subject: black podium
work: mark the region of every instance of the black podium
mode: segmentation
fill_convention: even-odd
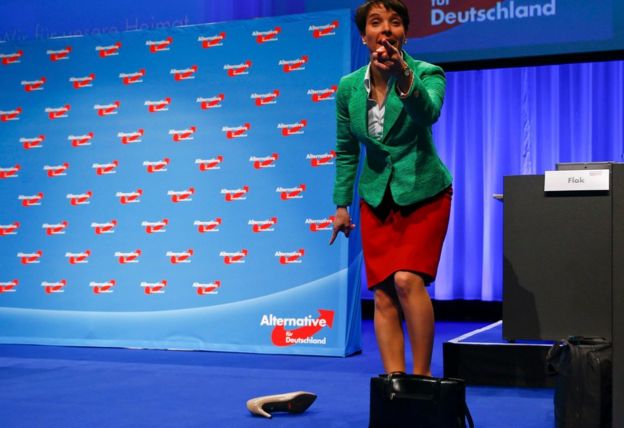
[[[503,337],[508,340],[556,340],[573,335],[605,337],[613,342],[613,404],[624,402],[624,164],[610,164],[605,167],[611,170],[609,191],[544,192],[544,175],[510,176],[504,178]],[[614,404],[613,426],[624,426],[624,407]]]

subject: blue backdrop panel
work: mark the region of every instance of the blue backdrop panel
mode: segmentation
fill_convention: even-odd
[[[408,34],[410,42],[407,46],[407,51],[434,63],[537,56],[617,50],[624,50],[624,5],[621,1],[607,0],[502,0],[407,0],[407,5],[411,9],[413,21]]]
[[[0,204],[0,338],[1,342],[201,349],[252,352],[345,355],[359,350],[359,291],[357,258],[348,278],[348,243],[343,240],[331,248],[327,244],[331,227],[335,118],[334,93],[340,77],[350,71],[350,17],[347,10],[285,17],[106,35],[3,44],[0,49]]]

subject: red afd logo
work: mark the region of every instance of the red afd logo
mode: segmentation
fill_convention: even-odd
[[[50,120],[55,120],[61,118],[66,118],[68,117],[68,113],[71,109],[71,105],[67,104],[66,105],[59,107],[46,107],[44,111],[47,113]]]
[[[249,158],[249,161],[252,162],[254,169],[274,168],[279,157],[279,153],[273,153],[272,155],[264,157],[259,157],[253,156]]]
[[[153,41],[149,40],[145,43],[149,48],[150,52],[153,53],[161,52],[170,50],[170,47],[173,42],[173,37],[170,36],[163,40]]]
[[[107,163],[93,163],[91,168],[95,169],[97,175],[99,176],[113,174],[117,173],[116,169],[119,165],[119,161],[118,160],[114,160],[114,161]]]
[[[308,31],[312,32],[312,37],[316,39],[329,36],[334,36],[336,28],[339,26],[339,21],[336,20],[329,24],[318,26],[309,26]]]
[[[22,112],[23,111],[21,107],[17,107],[16,109],[7,111],[0,111],[0,121],[5,122],[16,120],[19,120],[19,117]]]
[[[46,171],[46,173],[48,177],[53,178],[67,175],[67,171],[69,168],[69,163],[66,162],[60,165],[45,165],[42,170]]]
[[[240,264],[245,263],[245,259],[248,254],[248,249],[243,249],[237,252],[229,252],[221,251],[219,255],[223,258],[224,263],[228,265],[235,264]]]
[[[285,124],[281,123],[277,125],[277,129],[281,129],[281,134],[284,136],[289,136],[296,135],[304,133],[304,129],[307,125],[307,120],[303,119],[297,123]]]
[[[13,279],[12,281],[6,282],[0,282],[0,294],[7,293],[11,293],[16,291],[16,289],[15,289],[19,283],[19,279]]]
[[[198,70],[198,66],[197,65],[193,65],[193,66],[183,69],[171,69],[169,73],[174,75],[174,80],[177,81],[188,80],[193,79],[195,78],[195,74]]]
[[[90,224],[96,234],[98,235],[107,234],[113,234],[118,223],[116,219],[106,223],[98,223],[94,222]]]
[[[126,73],[120,73],[118,77],[121,79],[123,84],[125,85],[129,85],[143,82],[142,78],[144,77],[146,72],[145,69],[140,69],[140,70],[136,72]]]
[[[193,140],[193,136],[197,129],[194,125],[189,128],[180,130],[170,129],[168,134],[171,135],[174,142],[179,142],[184,141]]]
[[[276,89],[269,93],[259,94],[255,93],[251,94],[250,98],[255,100],[255,106],[262,106],[272,104],[276,104],[278,96],[280,95],[280,90]]]
[[[14,222],[14,223],[7,225],[0,225],[0,236],[16,235],[18,230],[20,226],[20,222]]]
[[[70,200],[70,204],[73,206],[84,205],[90,204],[90,200],[93,195],[93,191],[87,191],[87,192],[80,194],[68,194],[67,193],[66,198]]]
[[[274,29],[266,31],[254,31],[252,34],[258,44],[262,44],[268,42],[273,42],[278,40],[278,35],[281,31],[281,27],[277,26]]]
[[[141,282],[140,286],[144,288],[144,293],[147,294],[164,294],[165,292],[165,288],[167,285],[167,280],[162,280],[159,282]]]
[[[311,89],[307,91],[307,95],[311,95],[311,100],[316,103],[319,102],[333,100],[335,99],[335,94],[337,90],[337,85],[333,85],[329,88],[321,89]]]
[[[119,132],[116,136],[120,138],[122,144],[126,145],[141,142],[141,138],[144,134],[144,130],[142,129],[138,129],[137,131],[131,132]]]
[[[107,104],[96,104],[92,107],[97,111],[98,116],[102,117],[105,116],[114,115],[118,114],[118,110],[121,104],[120,101],[115,101],[115,102]]]
[[[240,126],[234,127],[228,127],[226,126],[222,127],[222,132],[226,132],[226,138],[230,139],[237,138],[248,137],[247,133],[251,127],[251,123],[246,123]]]
[[[193,249],[188,249],[187,251],[179,252],[167,251],[166,255],[169,259],[171,264],[192,263],[191,257],[195,254]]]
[[[0,167],[0,179],[16,178],[19,176],[18,173],[21,169],[21,167],[18,163],[14,166],[10,167]]]
[[[168,108],[171,102],[171,98],[167,96],[167,98],[160,100],[148,100],[143,103],[148,107],[148,111],[151,113],[159,112],[164,111],[168,111]]]
[[[25,81],[21,81],[21,84],[26,92],[32,92],[42,90],[44,89],[44,85],[46,81],[46,77],[42,77],[38,80]]]
[[[295,71],[300,71],[305,70],[305,64],[308,62],[309,58],[307,55],[304,55],[299,58],[292,60],[280,60],[278,64],[282,67],[283,72],[288,73]]]
[[[118,258],[118,262],[121,264],[132,264],[139,263],[139,258],[142,253],[143,252],[139,249],[131,252],[122,252],[118,251],[114,253],[114,256]]]
[[[59,50],[47,50],[47,55],[49,55],[50,60],[54,62],[60,61],[61,60],[65,60],[69,59],[69,54],[72,50],[72,46],[67,46],[66,48]]]
[[[42,144],[45,139],[45,135],[40,135],[36,137],[31,138],[21,137],[19,141],[23,144],[23,148],[26,150],[29,150],[43,147],[43,144]]]
[[[306,189],[306,184],[302,184],[297,187],[286,188],[280,187],[276,188],[276,192],[280,194],[280,199],[283,200],[299,199],[303,198],[303,193]]]
[[[113,293],[113,287],[115,287],[116,283],[116,279],[112,279],[106,282],[95,282],[93,281],[89,283],[89,286],[92,287],[94,294],[104,294]]]
[[[167,193],[173,203],[188,202],[192,201],[192,196],[195,192],[194,187],[189,187],[188,189],[180,191],[171,190]]]
[[[249,74],[249,71],[252,65],[252,61],[248,60],[243,63],[237,64],[228,64],[224,65],[223,69],[227,71],[227,75],[231,77],[236,77],[236,76]]]
[[[206,159],[196,159],[195,162],[199,167],[199,170],[203,172],[210,170],[217,170],[221,168],[220,165],[223,162],[224,158],[222,155],[218,155],[216,158]]]
[[[221,194],[224,194],[225,201],[229,202],[234,201],[241,200],[245,200],[248,192],[249,192],[249,186],[246,185],[241,188],[235,189],[221,189]]]
[[[331,216],[323,219],[306,219],[304,224],[308,224],[310,231],[315,232],[331,230],[333,229],[333,223],[335,219],[335,216]]]
[[[67,139],[71,142],[71,146],[76,148],[78,147],[87,146],[91,145],[91,141],[94,137],[94,133],[93,132],[89,132],[89,133],[82,135],[69,135]]]
[[[254,233],[267,232],[271,232],[275,230],[274,227],[278,220],[277,216],[267,220],[252,220],[254,219],[248,221],[248,225],[252,225],[252,230]]]
[[[163,158],[162,160],[156,161],[144,161],[143,164],[146,168],[147,173],[153,174],[151,173],[165,172],[167,171],[167,167],[170,163],[170,158]]]
[[[223,41],[226,37],[226,32],[222,32],[217,35],[213,36],[199,36],[197,41],[201,42],[202,48],[206,49],[219,46],[223,46]]]
[[[0,54],[0,59],[3,65],[8,65],[13,64],[20,63],[20,60],[24,53],[22,49],[10,54]]]
[[[57,235],[61,235],[66,233],[66,230],[69,224],[67,221],[61,221],[63,222],[52,224],[50,224],[46,223],[42,224],[42,228],[46,230],[45,231],[46,235],[50,236]]]
[[[194,282],[193,287],[197,289],[197,294],[200,295],[218,294],[218,290],[221,286],[221,280],[216,280],[209,283],[204,283]]]
[[[21,201],[22,206],[27,207],[40,206],[42,201],[44,197],[44,193],[40,192],[34,195],[19,195],[17,199]]]
[[[91,254],[91,250],[87,250],[79,253],[67,252],[66,251],[65,257],[67,258],[69,263],[73,265],[80,264],[84,264],[88,263],[88,260]]]
[[[271,335],[271,340],[273,345],[281,347],[299,344],[326,344],[326,338],[320,339],[315,339],[312,337],[325,328],[332,328],[334,319],[334,311],[321,309],[318,309],[319,315],[315,320],[311,315],[304,318],[280,318],[276,317],[272,314],[263,316],[260,323],[261,326],[274,326]],[[287,330],[286,327],[296,327]]]
[[[119,198],[120,203],[126,205],[126,204],[137,203],[141,203],[140,198],[143,194],[143,190],[140,188],[133,192],[117,192],[115,196]]]
[[[39,250],[33,253],[27,253],[21,252],[17,253],[17,257],[20,259],[20,263],[24,265],[33,264],[39,264],[43,253],[41,250]]]
[[[112,45],[102,46],[96,46],[95,49],[99,56],[103,58],[119,55],[119,51],[122,45],[123,44],[119,41]]]
[[[200,97],[196,98],[196,102],[199,103],[202,110],[206,110],[216,108],[221,108],[223,104],[221,104],[225,97],[224,94],[218,94],[217,96],[211,97]]]
[[[219,232],[219,227],[222,223],[222,218],[218,217],[213,220],[206,221],[198,220],[194,221],[194,226],[197,226],[199,234],[200,233]]]
[[[162,233],[166,232],[166,227],[170,221],[166,218],[162,219],[163,220],[153,222],[145,221],[144,220],[141,224],[143,228],[144,226],[146,234]]]
[[[290,264],[298,264],[302,263],[302,257],[304,256],[305,250],[303,249],[298,249],[300,250],[289,252],[276,251],[275,256],[279,258],[279,263],[283,265]]]
[[[45,288],[44,289],[45,293],[48,294],[63,293],[64,291],[65,286],[67,285],[67,281],[64,279],[61,280],[56,282],[49,282],[45,281],[41,283],[41,286]]]
[[[334,163],[333,161],[336,157],[336,153],[333,149],[330,152],[321,154],[307,154],[306,159],[310,160],[311,166],[316,168],[322,166],[333,165]]]
[[[93,86],[93,82],[95,79],[95,75],[96,74],[92,73],[87,76],[83,77],[70,77],[69,80],[72,84],[72,85],[75,89],[79,89]]]

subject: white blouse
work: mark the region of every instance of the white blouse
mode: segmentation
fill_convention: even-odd
[[[367,123],[369,136],[382,140],[383,134],[385,107],[387,96],[387,94],[380,106],[371,96],[370,63],[365,71],[364,84],[368,94],[367,107]],[[388,82],[388,88],[391,84],[391,81]]]

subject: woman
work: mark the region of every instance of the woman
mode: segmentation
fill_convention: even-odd
[[[352,201],[361,143],[366,149],[366,156],[359,182],[361,230],[368,285],[374,292],[375,308],[374,323],[379,348],[386,373],[405,372],[404,338],[400,314],[404,315],[412,352],[414,373],[431,376],[430,365],[434,331],[433,309],[426,287],[435,278],[443,241],[447,230],[452,195],[450,174],[437,155],[432,139],[431,126],[439,117],[445,91],[445,76],[441,68],[412,58],[403,51],[409,22],[408,10],[401,0],[368,0],[356,10],[355,20],[364,43],[370,51],[370,64],[342,78],[337,93],[337,167],[333,198],[337,208],[330,245],[341,231],[348,237],[354,228],[347,207]]]

